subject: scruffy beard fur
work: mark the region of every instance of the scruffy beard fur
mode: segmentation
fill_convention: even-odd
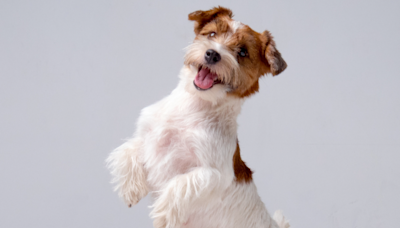
[[[233,56],[237,53],[227,49],[220,43],[211,40],[206,37],[202,36],[194,40],[195,41],[186,48],[185,65],[190,65],[195,67],[198,69],[201,67],[206,67],[218,75],[218,79],[222,81],[223,83],[231,86],[229,90],[233,90],[234,88],[239,86],[241,82],[239,79],[240,70],[239,65],[235,56]],[[204,53],[210,49],[216,50],[221,56],[221,61],[217,64],[207,64],[204,59]],[[224,37],[224,39],[229,39],[229,37]]]
[[[270,73],[276,76],[286,68],[286,63],[282,58],[269,31],[257,33],[248,26],[232,19],[232,13],[228,8],[217,7],[207,11],[197,11],[189,14],[189,19],[195,22],[194,30],[196,35],[194,42],[187,47],[184,65],[179,75],[180,81],[177,87],[170,95],[158,102],[143,109],[139,118],[134,136],[111,153],[107,162],[116,183],[115,189],[129,207],[136,204],[150,192],[154,199],[151,215],[154,220],[154,228],[242,228],[246,227],[259,228],[289,228],[289,224],[280,211],[275,212],[274,219],[271,218],[259,196],[252,178],[252,172],[241,159],[236,120],[245,98],[258,91],[258,81],[261,76]],[[200,88],[197,84],[201,76],[211,82]],[[204,54],[211,49],[220,57],[207,58]]]

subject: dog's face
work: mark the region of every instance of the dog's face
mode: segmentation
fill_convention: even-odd
[[[195,21],[195,26],[194,30],[196,35],[194,42],[188,46],[185,58],[185,64],[197,70],[197,73],[193,81],[193,86],[201,93],[212,93],[224,94],[227,96],[246,97],[258,91],[259,86],[258,81],[261,76],[270,73],[275,76],[282,72],[287,66],[276,47],[271,35],[267,30],[260,34],[254,31],[248,26],[232,19],[232,14],[231,10],[221,7],[217,7],[207,11],[197,11],[189,14],[189,20]]]

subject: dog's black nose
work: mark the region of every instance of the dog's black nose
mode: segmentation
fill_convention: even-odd
[[[208,64],[214,64],[220,61],[221,59],[221,57],[219,53],[211,49],[210,49],[206,51],[205,55],[205,59]]]

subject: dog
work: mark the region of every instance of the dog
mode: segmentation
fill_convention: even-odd
[[[194,23],[195,40],[187,47],[183,67],[179,75],[180,81],[171,94],[160,101],[143,109],[138,120],[136,132],[132,138],[112,152],[107,160],[108,166],[114,178],[119,195],[130,208],[150,192],[154,199],[151,215],[154,220],[154,227],[161,228],[289,228],[289,223],[279,210],[272,219],[259,196],[252,178],[252,172],[242,160],[237,135],[237,118],[244,100],[259,91],[259,78],[270,73],[274,76],[280,74],[287,66],[276,46],[270,32],[257,33],[248,26],[232,19],[233,15],[231,10],[223,7],[216,7],[206,11],[197,11],[189,14],[188,19]]]

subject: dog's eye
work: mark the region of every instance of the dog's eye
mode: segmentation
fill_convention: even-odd
[[[246,49],[245,48],[241,48],[239,52],[239,54],[241,57],[245,57],[248,56],[248,53]]]
[[[209,32],[209,37],[215,37],[216,35],[216,33],[215,32],[211,32],[210,34]]]

